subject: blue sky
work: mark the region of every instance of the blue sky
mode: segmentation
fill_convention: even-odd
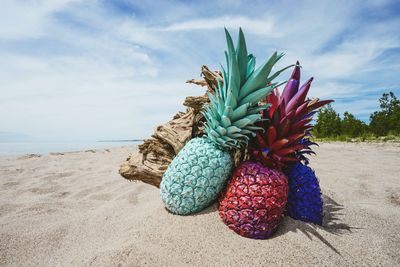
[[[255,54],[259,64],[277,49],[287,54],[279,66],[283,66],[299,60],[303,66],[302,81],[311,76],[315,77],[309,96],[335,99],[334,108],[341,113],[347,110],[367,122],[370,113],[378,109],[378,98],[383,92],[391,90],[400,96],[400,1],[204,1],[52,0],[45,1],[3,0],[0,12],[0,58],[0,140],[86,140],[143,138],[149,136],[156,125],[166,121],[178,110],[185,110],[181,104],[186,95],[202,95],[202,88],[185,84],[186,79],[199,77],[200,67],[204,64],[216,69],[224,60],[225,41],[222,27],[227,26],[236,39],[238,26],[242,27],[245,33],[249,51]],[[280,76],[281,80],[287,79],[290,71]]]

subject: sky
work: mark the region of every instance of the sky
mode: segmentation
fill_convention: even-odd
[[[336,100],[333,106],[340,114],[347,110],[368,123],[370,113],[379,108],[378,100],[383,92],[393,91],[400,96],[400,2],[379,0],[361,1],[210,1],[47,0],[2,0],[0,18],[0,141],[91,141],[108,139],[141,139],[151,135],[156,125],[166,122],[179,110],[184,111],[183,100],[187,95],[203,95],[204,88],[184,83],[188,79],[199,78],[202,64],[218,70],[224,62],[225,38],[223,28],[227,27],[236,40],[238,27],[243,27],[249,51],[256,55],[258,66],[275,51],[285,52],[285,56],[276,67],[282,67],[300,61],[302,67],[302,82],[313,75],[314,79],[309,96]],[[282,81],[288,79],[290,70],[279,77]]]

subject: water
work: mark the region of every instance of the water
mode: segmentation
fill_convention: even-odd
[[[7,155],[30,154],[47,154],[53,152],[61,152],[78,151],[92,149],[103,149],[108,148],[135,145],[139,144],[143,141],[104,141],[98,142],[99,141],[95,142],[0,142],[0,155]]]

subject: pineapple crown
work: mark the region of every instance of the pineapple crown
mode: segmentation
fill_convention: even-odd
[[[312,77],[299,88],[300,80],[300,64],[297,62],[292,74],[283,91],[282,96],[276,88],[271,95],[266,97],[266,103],[271,105],[269,109],[262,112],[264,121],[260,124],[265,132],[257,132],[255,141],[251,145],[251,153],[254,158],[267,166],[281,169],[288,164],[300,161],[308,162],[305,155],[314,153],[309,146],[316,144],[310,141],[310,131],[312,128],[311,122],[317,109],[329,103],[333,102],[333,100],[306,99],[308,93],[313,79]]]
[[[248,54],[244,35],[241,29],[239,29],[239,36],[236,48],[234,47],[232,39],[228,31],[225,29],[227,44],[227,51],[225,51],[227,66],[226,70],[221,66],[223,79],[222,83],[218,79],[218,85],[215,89],[215,94],[208,93],[210,103],[202,113],[206,119],[205,127],[205,131],[209,139],[215,143],[227,149],[234,148],[239,148],[248,143],[250,135],[254,137],[257,130],[261,130],[263,128],[254,124],[262,119],[261,111],[269,107],[270,104],[258,105],[259,101],[264,98],[276,87],[282,84],[271,82],[282,72],[293,65],[284,68],[270,75],[273,67],[284,55],[276,52],[262,65],[255,70],[256,59],[252,54]]]

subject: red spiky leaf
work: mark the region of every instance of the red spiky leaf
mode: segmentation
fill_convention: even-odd
[[[278,133],[278,137],[281,138],[285,136],[286,136],[289,131],[291,127],[291,125],[290,120],[286,120],[279,128]]]
[[[295,111],[294,110],[290,111],[290,112],[285,115],[287,116],[285,116],[280,120],[280,124],[282,124],[286,121],[284,120],[290,120],[294,117],[295,113]]]
[[[307,154],[311,151],[309,147],[310,141],[300,145],[300,141],[307,135],[308,130],[313,127],[311,123],[315,110],[333,101],[331,100],[320,101],[319,99],[307,99],[307,95],[310,89],[313,78],[304,83],[299,90],[300,69],[298,63],[283,91],[282,95],[279,94],[279,90],[275,88],[272,93],[266,98],[266,102],[271,105],[268,111],[263,113],[263,117],[264,121],[261,125],[266,133],[258,134],[255,140],[256,144],[251,143],[250,148],[257,152],[252,154],[256,160],[261,161],[264,165],[279,169],[294,161],[299,160],[299,156],[303,153]]]
[[[285,139],[281,139],[276,141],[270,146],[271,151],[275,151],[279,150],[283,147],[289,143],[289,140]]]
[[[284,156],[288,154],[294,153],[295,151],[295,149],[291,148],[285,148],[277,151],[275,151],[275,154],[280,156]]]
[[[293,124],[291,127],[292,132],[298,132],[297,128],[298,129],[299,129],[312,121],[312,118],[307,118],[302,120],[301,120]]]
[[[278,111],[277,109],[273,115],[272,120],[271,118],[271,123],[276,126],[277,125],[279,125],[280,117],[279,109]]]
[[[319,108],[332,102],[334,102],[334,100],[322,100],[324,101],[319,101],[314,104],[310,106],[308,106],[308,112],[312,112],[311,111]]]
[[[296,133],[298,134],[294,134],[290,136],[289,135],[288,141],[289,139],[289,144],[291,144],[298,141],[304,137],[305,135],[305,133]]]
[[[299,160],[295,157],[281,157],[280,160],[286,162],[296,162]]]
[[[279,93],[277,89],[276,88],[273,92],[266,97],[266,102],[270,104],[272,104],[271,105],[268,111],[269,118],[273,118],[272,117],[275,111],[278,107],[279,103]]]
[[[267,136],[268,144],[271,145],[273,144],[276,139],[277,135],[277,134],[276,130],[274,126],[270,126],[267,131]]]
[[[260,132],[257,132],[256,135],[257,140],[260,146],[263,147],[268,147],[269,144],[266,142],[265,141]]]
[[[301,117],[307,114],[308,112],[308,105],[309,101],[307,101],[305,102],[297,108],[295,113],[295,117]]]

